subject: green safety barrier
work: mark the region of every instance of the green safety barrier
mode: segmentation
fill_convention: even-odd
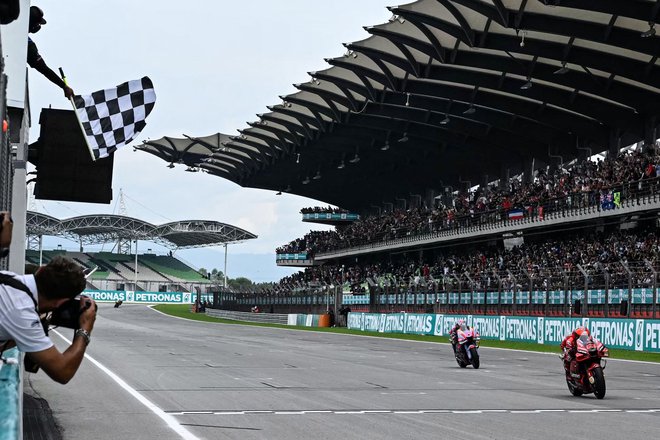
[[[190,304],[196,301],[198,295],[188,292],[155,292],[104,290],[85,290],[83,294],[99,302],[110,302],[121,301],[129,303],[167,303]],[[202,300],[213,300],[207,295],[202,295]]]
[[[349,329],[385,333],[395,333],[448,336],[451,328],[459,320],[465,320],[467,324],[476,328],[482,339],[488,339],[504,341],[530,342],[555,345],[559,344],[576,326],[585,325],[591,330],[593,336],[610,348],[654,352],[660,352],[660,320],[630,319],[530,317],[503,316],[426,314],[393,313],[389,314],[367,313],[349,313],[347,326]]]
[[[19,432],[19,419],[21,412],[19,397],[22,391],[20,388],[20,354],[16,347],[2,352],[3,358],[9,360],[15,360],[16,363],[8,363],[0,362],[0,440],[14,440],[18,438]]]

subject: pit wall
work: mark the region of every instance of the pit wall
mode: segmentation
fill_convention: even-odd
[[[578,326],[585,325],[591,330],[592,335],[611,348],[651,352],[660,352],[660,320],[631,319],[579,318],[528,317],[470,315],[419,314],[401,313],[387,314],[367,313],[349,313],[347,327],[355,330],[385,333],[393,333],[448,336],[451,328],[458,320],[463,319],[468,325],[476,327],[482,339],[505,341],[526,342],[551,345],[558,345],[566,335]]]

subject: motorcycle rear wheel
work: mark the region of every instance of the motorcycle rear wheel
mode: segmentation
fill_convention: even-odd
[[[471,358],[471,362],[473,366],[474,369],[478,369],[480,366],[480,362],[479,355],[476,348],[472,348],[471,350],[470,348]]]
[[[566,380],[568,388],[572,395],[578,397],[583,395],[583,393],[582,389],[581,389],[575,385],[567,378]]]
[[[594,379],[593,390],[594,388],[594,394],[597,399],[604,399],[606,392],[606,385],[604,375],[601,367],[596,367],[592,372]]]

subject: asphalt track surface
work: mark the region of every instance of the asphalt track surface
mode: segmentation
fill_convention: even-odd
[[[572,397],[567,390],[560,360],[552,355],[481,348],[482,369],[460,369],[454,361],[449,345],[249,326],[200,323],[169,317],[142,305],[125,305],[118,309],[102,304],[88,353],[97,363],[87,358],[76,377],[66,387],[52,382],[42,373],[25,377],[40,396],[48,400],[65,439],[356,439],[497,439],[654,438],[660,430],[660,365],[612,360],[606,367],[607,395],[602,401],[592,396]],[[62,331],[65,337],[71,337],[70,330]]]

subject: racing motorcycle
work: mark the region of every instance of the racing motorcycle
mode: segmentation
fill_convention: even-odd
[[[583,333],[576,341],[577,347],[575,358],[571,363],[571,368],[567,369],[564,363],[568,388],[572,395],[579,396],[586,394],[594,393],[597,399],[603,399],[606,392],[606,385],[603,371],[606,366],[606,359],[602,359],[609,356],[609,351],[601,342],[591,336]]]
[[[455,357],[458,364],[461,368],[465,368],[469,365],[473,365],[473,368],[478,369],[480,365],[480,361],[478,351],[479,343],[480,339],[479,334],[475,328],[462,328],[457,331],[457,343],[455,349]]]

